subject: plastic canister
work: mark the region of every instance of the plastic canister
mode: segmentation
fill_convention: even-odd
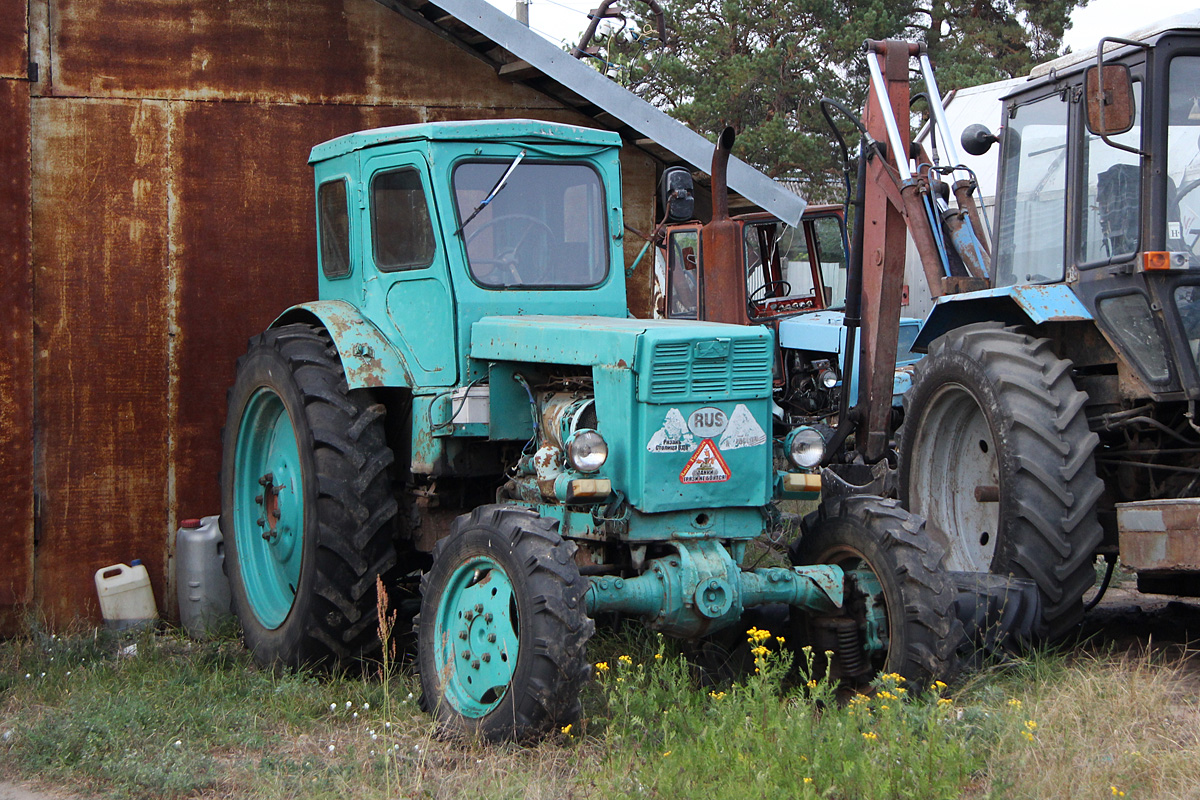
[[[96,572],[94,577],[103,617],[107,626],[112,629],[121,630],[136,627],[150,627],[158,617],[157,609],[147,569],[139,560],[134,560],[128,565],[121,563],[102,568]]]
[[[214,515],[198,519],[183,520],[176,536],[176,571],[177,593],[180,621],[188,635],[201,640],[232,619],[229,584],[223,568],[224,556],[223,536],[219,526],[219,517]]]

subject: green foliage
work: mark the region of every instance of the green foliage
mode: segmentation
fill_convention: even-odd
[[[762,630],[748,630],[755,668],[743,682],[708,692],[696,690],[689,665],[683,659],[658,652],[644,662],[625,655],[596,665],[603,698],[591,720],[609,757],[593,779],[603,797],[764,797],[947,798],[960,796],[986,762],[986,743],[1014,727],[1011,713],[985,718],[986,725],[965,721],[953,701],[940,696],[946,685],[940,683],[917,696],[920,687],[907,687],[899,675],[883,676],[870,696],[860,694],[846,699],[836,686],[814,673],[811,649],[799,652],[800,685],[788,690],[785,680],[791,673],[792,658],[783,641]]]
[[[667,47],[657,40],[651,18],[641,3],[627,26],[598,38],[599,57],[591,62],[628,88],[700,132],[713,137],[729,124],[739,133],[734,153],[774,177],[798,177],[811,199],[827,201],[839,196],[840,164],[818,102],[824,95],[841,101],[851,108],[861,108],[866,88],[861,46],[865,39],[899,38],[927,42],[942,92],[1021,74],[1039,61],[1057,54],[1070,11],[1087,0],[880,0],[671,0],[665,7],[670,33]]]

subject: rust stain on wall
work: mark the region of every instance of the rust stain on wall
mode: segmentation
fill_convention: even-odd
[[[527,86],[499,82],[490,66],[371,0],[279,2],[275,0],[242,0],[233,3],[202,0],[51,0],[55,93],[72,95],[160,97],[297,103],[494,105],[491,96],[510,106],[555,107],[555,103]],[[480,97],[480,86],[489,86],[487,99]]]
[[[32,102],[33,232],[36,404],[38,468],[34,483],[41,498],[41,532],[34,575],[41,606],[51,624],[61,624],[79,614],[96,613],[91,575],[99,567],[140,557],[150,570],[161,605],[166,586],[162,542],[166,501],[167,350],[162,322],[166,317],[166,103],[129,101],[66,101],[43,97]]]
[[[0,78],[16,78],[21,79],[27,77],[28,57],[27,21],[28,7],[28,0],[0,0]]]
[[[656,165],[653,159],[643,151],[627,147],[622,150],[621,157],[624,203],[624,220],[627,225],[649,235],[657,222],[654,218],[657,181]],[[649,318],[653,316],[653,286],[655,249],[652,245],[645,253],[633,274],[627,278],[626,292],[628,307],[635,317]],[[624,254],[626,267],[632,266],[647,241],[626,229],[624,236]]]
[[[32,592],[33,532],[33,502],[32,283],[28,265],[30,251],[28,210],[30,190],[28,85],[23,82],[0,79],[0,114],[6,121],[9,133],[0,139],[0,329],[6,342],[0,350],[0,495],[3,499],[4,514],[0,516],[0,549],[5,565],[0,570],[0,620],[7,609],[17,614],[17,607],[30,601]],[[9,627],[0,621],[0,634]]]

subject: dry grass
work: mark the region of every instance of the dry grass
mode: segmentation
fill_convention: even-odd
[[[988,761],[988,777],[981,788],[984,795],[1009,798],[1070,799],[1120,796],[1164,800],[1200,797],[1200,705],[1196,664],[1184,659],[1165,660],[1158,655],[1125,653],[1100,656],[1086,655],[1073,659],[1063,670],[1054,669],[1030,683],[1012,687],[1024,713],[1036,723],[1035,740],[1001,739]]]

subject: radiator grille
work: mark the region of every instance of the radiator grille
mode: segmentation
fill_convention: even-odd
[[[726,346],[714,347],[714,342],[658,342],[653,346],[650,375],[650,401],[660,402],[715,399],[726,396],[764,396],[770,393],[772,376],[769,339],[727,341]]]

